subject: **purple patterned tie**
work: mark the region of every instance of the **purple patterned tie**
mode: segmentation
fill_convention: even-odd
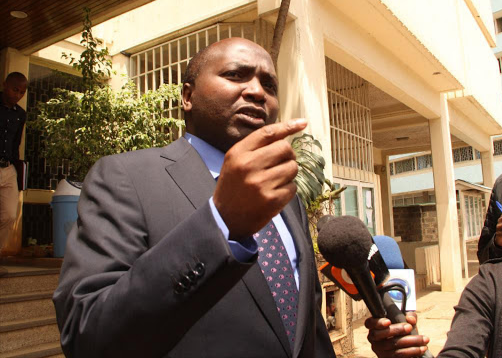
[[[258,259],[262,272],[267,282],[284,325],[291,349],[293,349],[295,336],[298,306],[298,292],[294,276],[294,272],[287,252],[279,233],[271,220],[264,228],[254,235],[259,247],[258,250],[259,254]]]

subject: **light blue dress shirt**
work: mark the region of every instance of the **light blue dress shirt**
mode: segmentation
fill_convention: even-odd
[[[214,217],[223,234],[228,241],[232,252],[234,256],[238,261],[243,262],[249,261],[253,255],[257,254],[258,246],[252,235],[249,239],[243,241],[242,244],[233,240],[229,240],[229,231],[214,204],[212,196],[209,201],[209,203]],[[198,153],[208,168],[215,180],[220,174],[224,159],[224,153],[209,144],[201,139],[186,132],[185,137]],[[280,214],[277,214],[272,220],[278,231],[281,237],[288,254],[291,263],[293,268],[297,288],[299,288],[299,279],[298,260],[293,239],[285,223]]]

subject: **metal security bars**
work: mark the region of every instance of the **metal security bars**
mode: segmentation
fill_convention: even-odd
[[[270,42],[271,26],[261,20],[250,23],[219,23],[164,43],[132,55],[130,59],[130,77],[137,85],[141,93],[158,88],[162,83],[177,84],[182,83],[182,77],[191,58],[199,51],[211,44],[223,39],[231,37],[242,37],[258,43],[267,48]],[[175,101],[170,101],[165,107],[169,109],[167,115],[174,118],[182,118],[181,106]]]
[[[351,168],[361,171],[373,173],[373,150],[371,117],[369,105],[368,82],[334,61],[325,57],[330,118],[331,146],[334,165]]]

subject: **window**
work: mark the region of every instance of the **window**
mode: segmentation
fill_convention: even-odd
[[[411,159],[407,159],[399,161],[394,162],[395,168],[395,172],[396,174],[400,174],[406,172],[414,171],[415,169],[415,162],[414,158],[409,158]]]
[[[362,171],[373,172],[373,148],[371,122],[368,91],[368,82],[334,61],[325,57],[330,119],[331,148],[334,164],[345,167],[354,168]]]
[[[502,32],[502,18],[499,18],[495,20],[495,29],[497,34]]]
[[[417,163],[417,170],[425,169],[427,168],[431,168],[432,166],[432,158],[431,154],[427,154],[425,155],[424,155],[416,157]]]
[[[431,204],[435,203],[435,197],[433,192],[420,192],[422,193],[408,194],[393,197],[393,207],[409,206],[421,204]]]
[[[494,155],[502,155],[502,140],[497,140],[493,142],[494,150]]]
[[[467,192],[464,196],[464,213],[465,225],[468,237],[474,238],[479,236],[483,225],[484,219],[484,209],[482,195],[467,194]]]
[[[466,147],[457,148],[453,149],[453,159],[454,163],[460,162],[473,160],[473,148],[470,146]]]
[[[363,221],[372,235],[377,235],[377,214],[375,204],[375,192],[374,185],[369,183],[353,181],[354,180],[345,180],[336,178],[336,187],[342,186],[346,188],[340,195],[339,203],[341,204],[341,208],[335,207],[336,215],[349,215],[357,217]],[[336,201],[334,205],[338,205]]]

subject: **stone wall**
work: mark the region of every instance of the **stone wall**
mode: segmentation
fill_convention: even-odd
[[[419,241],[428,242],[439,242],[437,223],[437,216],[436,205],[418,205],[402,207],[394,207],[393,210],[395,236],[400,236],[403,242],[415,242]],[[459,236],[462,237],[463,219],[457,204],[458,221],[459,227]]]

